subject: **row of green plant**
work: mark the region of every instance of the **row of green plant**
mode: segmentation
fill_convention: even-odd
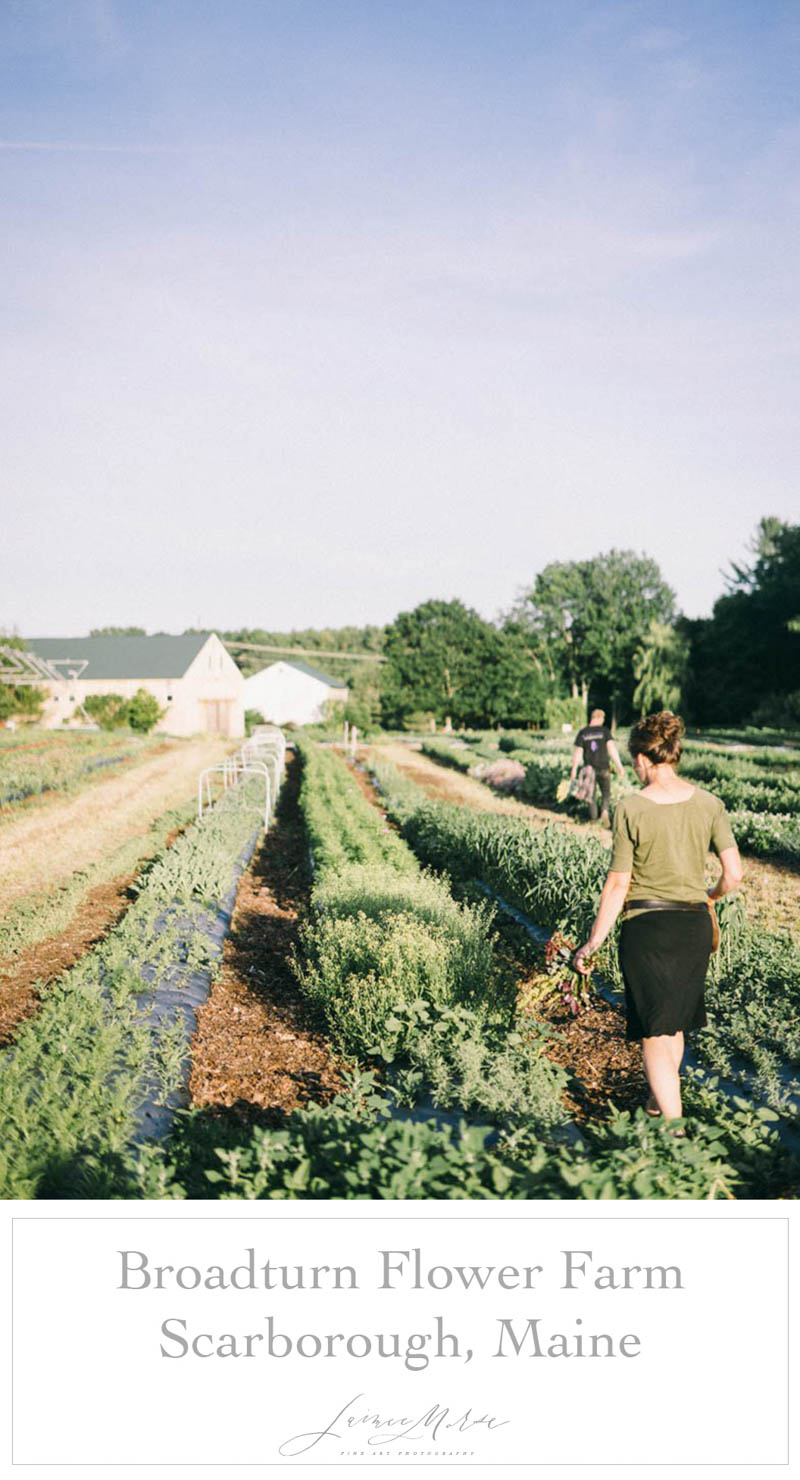
[[[723,745],[734,744],[739,745],[744,744],[758,748],[770,748],[793,749],[795,753],[795,764],[800,750],[800,730],[796,725],[792,728],[778,728],[767,726],[742,725],[744,726],[729,729],[713,726],[705,730],[704,734],[709,742]]]
[[[429,1094],[437,1105],[489,1116],[532,1115],[549,1124],[562,1120],[563,1076],[545,1055],[545,1034],[540,1031],[523,1032],[515,1017],[515,984],[495,949],[489,905],[457,905],[445,883],[421,873],[414,855],[360,789],[338,755],[301,740],[303,767],[300,803],[312,843],[316,875],[311,914],[303,929],[299,981],[338,1051],[364,1064],[374,1060],[390,1068],[395,1098],[408,1105]]]
[[[81,902],[90,892],[105,882],[126,877],[138,869],[140,879],[142,866],[161,853],[169,837],[182,828],[196,815],[196,801],[192,800],[180,807],[170,808],[152,821],[145,831],[135,833],[85,868],[75,871],[57,887],[24,896],[6,907],[0,920],[0,958],[5,961],[18,955],[22,951],[66,929],[72,920]],[[132,897],[138,887],[135,882],[129,887]]]
[[[477,746],[454,745],[446,740],[426,740],[421,743],[421,750],[424,755],[454,769],[466,774],[470,772],[476,765],[481,748]]]
[[[32,743],[25,749],[18,747],[0,750],[0,805],[6,807],[34,796],[53,791],[71,791],[78,788],[95,775],[102,775],[104,770],[145,754],[148,742],[137,736],[126,737],[95,732],[74,734],[68,744],[60,743],[39,745]]]
[[[729,811],[732,826],[740,848],[748,854],[800,868],[800,772],[795,764],[770,771],[771,761],[750,762],[737,756],[688,750],[681,763],[681,775],[719,796]],[[575,808],[567,797],[559,798],[569,774],[569,743],[545,744],[534,740],[520,749],[502,743],[510,737],[500,738],[504,755],[525,765],[525,774],[516,790],[519,798],[536,806],[565,811]],[[450,751],[443,745],[423,745],[424,752],[440,762],[471,771],[476,763],[473,749]],[[629,773],[623,781],[612,771],[611,786],[612,807],[633,788],[633,780]]]
[[[77,739],[91,738],[95,732],[91,731],[82,732],[68,729],[46,729],[32,725],[19,728],[0,727],[0,753],[17,751],[21,753],[34,750],[42,752],[67,747]]]
[[[7,1198],[58,1197],[72,1198],[137,1196],[141,1185],[138,1111],[153,1089],[162,1100],[179,1085],[186,1049],[183,1030],[168,1025],[155,1035],[145,1020],[148,999],[166,977],[174,984],[176,971],[190,972],[211,962],[217,952],[206,930],[229,891],[236,863],[258,824],[258,783],[254,779],[230,793],[158,858],[140,879],[138,896],[110,936],[44,990],[37,1013],[20,1027],[15,1044],[0,1057],[0,1196]]]
[[[609,851],[595,838],[551,826],[532,830],[523,819],[476,812],[450,804],[429,801],[415,784],[374,751],[372,766],[390,815],[395,819],[413,850],[424,863],[463,882],[479,878],[549,931],[559,930],[578,943],[588,938],[610,859]],[[698,1053],[716,1068],[730,1072],[736,1054],[745,1057],[755,1074],[756,1090],[776,1108],[785,1109],[789,1093],[800,1093],[800,950],[787,933],[774,935],[750,925],[737,898],[726,898],[717,907],[721,928],[721,944],[710,966],[708,997],[713,1026],[697,1036]],[[622,986],[614,934],[598,952],[597,967],[620,990]]]
[[[721,1101],[713,1083],[688,1082],[684,1100],[693,1123],[690,1139],[680,1140],[644,1113],[613,1112],[608,1121],[592,1123],[572,1143],[550,1117],[550,1100],[529,1102],[526,1114],[514,1095],[504,1100],[502,1088],[513,1084],[526,1048],[518,1023],[490,1062],[472,1027],[482,991],[502,1007],[509,988],[492,950],[485,913],[457,906],[447,891],[409,861],[407,869],[356,865],[338,877],[331,868],[317,882],[299,975],[338,1047],[359,1062],[381,1063],[382,1091],[373,1075],[354,1070],[348,1090],[327,1106],[309,1105],[294,1112],[280,1130],[218,1123],[199,1111],[182,1118],[168,1148],[168,1164],[157,1158],[145,1164],[143,1180],[148,1196],[274,1199],[377,1198],[723,1198],[796,1192],[798,1168],[776,1140],[773,1112]],[[398,1088],[410,1073],[409,1097],[426,1088],[437,1106],[461,1102],[493,1124],[444,1123],[417,1110],[413,1119],[397,1117]],[[456,1023],[467,1053],[439,1084],[435,1068],[452,1061],[452,1048],[442,1053]],[[477,1078],[473,1094],[469,1073],[496,1080],[490,1104]],[[330,829],[341,824],[332,808]],[[328,755],[325,767],[342,763]]]
[[[730,811],[745,810],[755,812],[783,813],[800,818],[800,768],[752,764],[727,756],[705,756],[689,753],[681,761],[681,775],[719,796]]]
[[[382,1091],[372,1074],[355,1071],[347,1092],[326,1106],[309,1105],[292,1113],[282,1128],[249,1128],[196,1111],[181,1117],[166,1153],[149,1151],[139,1164],[144,1196],[274,1199],[339,1198],[706,1198],[773,1194],[791,1189],[794,1168],[777,1143],[770,1114],[744,1104],[720,1108],[712,1086],[690,1086],[686,1095],[693,1119],[692,1140],[680,1141],[644,1114],[613,1114],[608,1122],[590,1126],[573,1145],[544,1116],[503,1113],[502,1099],[493,1106],[493,1125],[444,1124],[417,1108],[412,1118],[397,1117],[398,1084],[404,1073],[419,1073],[419,1035],[408,1032],[409,1003],[428,1004],[422,1036],[448,1040],[454,1008],[446,1004],[457,994],[469,1044],[468,1018],[476,994],[488,987],[502,1003],[506,989],[502,974],[487,956],[487,917],[460,909],[440,884],[420,873],[409,854],[406,868],[355,865],[341,881],[330,867],[317,882],[301,972],[335,1041],[359,1061],[381,1062]],[[505,1045],[510,1076],[523,1049],[518,1034]],[[453,1082],[442,1085],[426,1084],[436,1102],[450,1103]],[[497,1060],[473,1065],[484,1077],[503,1074]],[[327,788],[327,797],[355,805],[355,794]],[[460,1065],[462,1099],[469,1099],[469,1081]],[[343,821],[332,806],[329,822],[335,832]],[[440,1064],[448,1058],[435,1043],[432,1057]],[[431,1074],[431,1058],[422,1062],[422,1073]],[[381,812],[374,811],[374,826],[383,827]],[[342,763],[327,755],[325,768]],[[313,810],[319,836],[320,808]]]
[[[138,1170],[143,1195],[153,1197],[285,1200],[338,1199],[714,1199],[797,1192],[796,1166],[777,1144],[770,1112],[756,1111],[744,1102],[729,1106],[721,1103],[712,1084],[687,1083],[684,1100],[692,1120],[692,1139],[677,1139],[665,1125],[640,1111],[613,1113],[607,1121],[595,1122],[572,1144],[543,1136],[530,1121],[487,1137],[487,1128],[462,1121],[450,1128],[432,1120],[398,1119],[372,1074],[355,1074],[347,1090],[327,1106],[309,1105],[292,1113],[281,1130],[223,1125],[197,1112],[181,1119],[165,1160],[158,1154],[142,1157]]]
[[[569,753],[572,744],[569,737],[549,735],[542,732],[518,730],[510,730],[497,736],[496,741],[499,751],[507,753],[519,751],[558,752]]]
[[[373,806],[359,791],[343,764],[332,751],[325,749],[301,733],[293,739],[302,764],[300,802],[315,870],[321,874],[355,863],[405,870],[415,865],[408,850],[385,818],[378,823]]]

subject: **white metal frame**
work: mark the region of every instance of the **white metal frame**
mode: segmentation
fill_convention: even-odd
[[[198,777],[198,820],[202,819],[204,812],[213,805],[212,776],[221,777],[223,793],[238,786],[249,775],[263,775],[265,787],[264,826],[268,827],[272,809],[278,798],[286,748],[285,736],[278,728],[262,727],[262,731],[245,742],[239,750],[219,763],[205,768]]]

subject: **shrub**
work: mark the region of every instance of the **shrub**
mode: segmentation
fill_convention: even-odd
[[[560,728],[565,724],[571,724],[577,731],[586,723],[586,707],[581,699],[569,697],[552,697],[545,700],[545,728]]]
[[[311,1105],[294,1111],[281,1129],[246,1129],[237,1123],[211,1120],[201,1112],[190,1112],[179,1124],[170,1150],[171,1164],[161,1173],[158,1160],[139,1162],[143,1195],[152,1197],[293,1200],[318,1199],[633,1199],[728,1199],[734,1196],[779,1195],[792,1185],[797,1170],[778,1146],[773,1128],[765,1114],[747,1107],[726,1109],[710,1089],[686,1088],[693,1119],[690,1138],[676,1138],[662,1122],[639,1112],[615,1112],[608,1122],[595,1122],[575,1145],[541,1137],[533,1127],[521,1126],[489,1146],[486,1127],[465,1125],[443,1127],[430,1120],[390,1119],[390,1103],[376,1092],[373,1076],[363,1075],[327,1106]]]
[[[83,706],[90,717],[104,730],[109,731],[127,727],[127,703],[123,696],[115,693],[89,695],[85,700]]]
[[[155,697],[140,687],[126,705],[126,719],[131,729],[138,733],[149,733],[163,714]]]
[[[336,1045],[346,1054],[378,1056],[386,1062],[408,1057],[417,1030],[430,1020],[429,1008],[439,1010],[459,1002],[488,1001],[499,978],[489,931],[491,912],[485,907],[470,908],[456,904],[444,884],[427,876],[399,874],[392,869],[352,866],[314,889],[315,914],[303,929],[304,964],[296,969],[305,994],[320,1008]]]
[[[266,722],[261,711],[251,709],[247,709],[244,715],[246,736],[250,736],[254,728],[262,725]]]
[[[46,697],[46,692],[31,685],[8,685],[0,684],[0,722],[13,717],[18,717],[27,721],[38,719],[41,715]]]
[[[161,717],[163,712],[154,696],[141,687],[129,700],[116,693],[96,694],[87,697],[83,706],[92,719],[104,730],[109,731],[127,727],[138,733],[148,733]]]
[[[361,735],[373,728],[373,718],[368,704],[363,698],[351,697],[344,707],[343,718],[350,726],[355,726]]]

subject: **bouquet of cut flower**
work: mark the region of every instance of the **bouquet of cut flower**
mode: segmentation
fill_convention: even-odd
[[[576,949],[573,943],[567,940],[560,931],[555,931],[545,945],[545,969],[548,975],[561,977],[556,984],[564,1005],[570,1012],[572,1016],[577,1016],[581,1008],[588,1008],[591,1004],[591,973],[585,976],[576,969],[573,960]]]

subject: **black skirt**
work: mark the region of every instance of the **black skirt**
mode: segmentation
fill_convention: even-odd
[[[620,932],[619,959],[624,982],[627,1020],[626,1039],[633,1041],[648,1037],[691,1031],[706,1026],[704,986],[712,945],[712,925],[708,912],[658,910],[646,912],[624,921]]]

